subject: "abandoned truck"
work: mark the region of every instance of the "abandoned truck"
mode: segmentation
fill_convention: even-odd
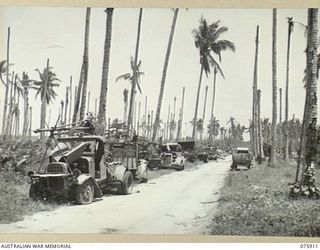
[[[232,160],[231,169],[234,170],[239,170],[239,166],[244,166],[248,168],[248,169],[252,167],[252,156],[250,151],[249,148],[245,147],[238,147],[234,149],[232,153]]]
[[[185,159],[183,155],[182,154],[182,149],[180,144],[176,143],[167,143],[161,146],[161,148],[162,152],[160,156],[161,160],[159,168],[172,168],[178,171],[180,171],[184,169],[185,163]]]
[[[105,142],[103,137],[94,135],[84,135],[80,136],[74,136],[55,139],[58,144],[49,155],[48,164],[41,164],[37,173],[29,172],[28,175],[31,179],[31,184],[29,194],[30,198],[44,200],[53,200],[57,198],[62,198],[70,200],[75,200],[79,204],[89,204],[96,198],[102,197],[104,191],[112,189],[116,189],[119,194],[130,194],[133,190],[133,175],[131,171],[119,162],[107,163],[106,158]]]

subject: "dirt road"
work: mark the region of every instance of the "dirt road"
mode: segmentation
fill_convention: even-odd
[[[0,232],[13,233],[108,233],[131,234],[202,234],[207,232],[207,226],[210,222],[210,218],[214,211],[219,197],[219,190],[223,184],[223,180],[230,166],[230,158],[200,165],[195,168],[179,172],[173,172],[152,180],[145,184],[140,184],[135,187],[133,194],[128,196],[110,195],[106,195],[101,199],[96,201],[92,204],[84,206],[74,205],[64,206],[51,212],[41,212],[27,217],[22,221],[10,224],[4,224],[0,225]]]

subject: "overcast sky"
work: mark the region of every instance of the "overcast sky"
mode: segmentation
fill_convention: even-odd
[[[260,44],[258,72],[258,86],[262,91],[262,117],[271,117],[272,99],[271,63],[272,49],[272,9],[266,9],[180,9],[175,32],[168,71],[162,109],[162,119],[167,119],[168,105],[173,109],[173,98],[177,96],[177,112],[181,102],[182,86],[186,87],[184,122],[188,122],[188,126],[183,129],[184,133],[192,133],[189,121],[193,119],[200,68],[198,51],[195,47],[191,30],[198,27],[201,15],[210,23],[218,20],[230,29],[221,38],[233,41],[236,47],[236,52],[223,52],[221,65],[226,78],[218,77],[215,107],[215,115],[224,127],[231,115],[239,122],[247,126],[251,115],[253,73],[256,25],[260,25]],[[6,45],[7,27],[11,26],[11,46],[10,61],[15,64],[11,69],[20,74],[24,71],[28,72],[31,78],[38,79],[35,69],[45,67],[47,58],[50,58],[50,63],[62,83],[60,88],[56,89],[59,94],[55,103],[48,108],[52,110],[51,124],[57,119],[60,101],[65,98],[65,88],[69,82],[69,76],[73,75],[74,83],[78,84],[82,59],[85,17],[86,8],[57,8],[11,7],[1,9],[0,61],[6,59]],[[173,9],[144,9],[142,22],[139,58],[142,62],[141,69],[145,74],[141,79],[142,95],[137,94],[137,100],[144,108],[144,98],[148,95],[148,108],[155,111],[157,103],[164,60],[173,14]],[[127,81],[115,82],[116,77],[130,71],[130,56],[134,55],[139,9],[114,9],[107,105],[107,117],[123,119],[123,89],[131,87]],[[306,45],[305,31],[303,26],[296,24],[292,36],[290,70],[289,117],[295,114],[298,119],[302,117],[305,94],[302,81],[306,61],[304,52]],[[89,70],[88,89],[91,93],[90,107],[94,112],[94,99],[99,97],[101,78],[106,17],[105,9],[93,8],[91,14],[89,54]],[[284,10],[280,8],[278,15],[278,88],[285,88],[285,81],[287,33],[287,17],[292,16],[294,20],[307,24],[307,9]],[[198,117],[202,116],[205,85],[209,87],[206,119],[210,117],[212,96],[213,76],[203,77]],[[38,127],[40,123],[40,99],[35,100],[34,92],[31,92],[30,102],[34,109],[33,126]],[[1,84],[1,104],[0,111],[3,111],[4,89]]]

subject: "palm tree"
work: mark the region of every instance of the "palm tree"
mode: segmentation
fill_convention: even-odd
[[[271,135],[272,133],[271,140],[271,151],[270,162],[271,166],[275,166],[276,154],[276,141],[277,143],[276,136],[277,112],[277,53],[276,49],[277,41],[277,9],[273,9],[273,21],[272,42],[272,128]]]
[[[138,70],[141,62],[140,60],[138,64],[138,60],[139,49],[140,37],[141,30],[142,14],[143,10],[144,9],[140,8],[139,15],[138,23],[137,36],[135,52],[135,56],[134,60],[130,60],[134,63],[131,63],[131,67],[133,71],[133,79],[131,87],[130,102],[129,106],[128,123],[128,131],[130,130],[133,122],[133,113],[134,109],[135,97],[136,88],[138,84],[139,79],[139,75]]]
[[[203,110],[203,116],[202,118],[203,122],[203,126],[205,123],[205,119],[206,107],[207,99],[208,87],[206,84],[205,92],[205,96]],[[201,133],[201,138],[202,140],[203,133]]]
[[[207,77],[210,72],[210,67],[214,67],[218,70],[222,76],[223,74],[222,70],[217,60],[213,56],[213,54],[217,55],[221,62],[221,52],[228,49],[235,51],[235,47],[233,43],[227,40],[218,40],[220,36],[228,30],[228,28],[223,26],[220,27],[220,21],[208,25],[206,19],[201,18],[200,23],[198,30],[192,30],[195,38],[195,46],[199,49],[200,61],[200,65],[201,65],[199,81],[197,95],[196,104],[195,108],[194,121],[197,121],[197,118],[199,99],[203,73],[204,71]],[[195,138],[196,132],[196,123],[194,123],[193,129],[192,138]]]
[[[183,118],[184,104],[185,88],[186,87],[183,87],[182,96],[182,101],[180,110],[179,115],[178,127],[177,132],[177,140],[180,139],[181,135],[182,127]]]
[[[8,105],[9,84],[9,62],[10,42],[10,27],[8,27],[7,40],[7,56],[6,63],[7,65],[5,73],[6,73],[5,93],[4,106],[3,117],[6,117],[7,113]],[[5,130],[6,119],[3,119],[2,128],[3,141],[6,137]],[[5,72],[3,72],[3,68],[2,66],[1,73],[1,74]]]
[[[108,8],[104,11],[107,13],[106,24],[105,42],[104,45],[104,55],[102,71],[102,76],[100,93],[99,108],[98,120],[103,129],[103,134],[106,127],[106,103],[107,99],[108,81],[109,64],[110,58],[110,48],[111,44],[112,28],[113,8]]]
[[[19,80],[21,85],[23,89],[24,110],[24,118],[22,130],[23,139],[26,140],[26,136],[28,131],[29,119],[29,113],[28,115],[29,109],[29,87],[30,89],[32,82],[33,84],[33,80],[30,79],[27,73],[23,72],[22,74],[22,78],[20,79]]]
[[[313,167],[316,165],[317,159],[317,143],[318,139],[317,128],[317,68],[317,55],[318,33],[318,9],[313,8],[308,10],[308,34],[307,57],[307,72],[308,104],[307,108],[308,110],[308,114],[306,122],[307,136],[305,153],[305,157],[306,167],[304,171],[305,174],[303,175],[302,184],[310,186],[314,184],[314,171]]]
[[[73,118],[73,122],[76,122],[78,118],[78,112],[79,114],[79,118],[81,121],[84,117],[86,102],[87,83],[88,75],[88,58],[89,38],[89,34],[90,18],[91,8],[87,8],[86,11],[85,35],[84,42],[84,51],[83,58],[80,75],[79,83],[77,91],[77,95],[75,97],[74,109]],[[80,103],[80,97],[81,99],[81,106]]]
[[[207,128],[208,128],[208,132],[211,136],[210,140],[215,140],[215,139],[219,132],[220,124],[218,119],[217,121],[215,117],[212,119],[211,119]]]
[[[293,31],[294,24],[293,19],[292,17],[288,17],[288,34],[287,53],[287,57],[286,76],[286,81],[285,100],[285,121],[284,126],[285,124],[285,130],[284,137],[285,135],[284,146],[284,159],[287,160],[288,160],[289,156],[289,143],[288,120],[289,102],[288,97],[289,99],[289,64],[290,48],[291,34]]]
[[[126,126],[127,115],[128,101],[128,91],[129,93],[128,89],[124,89],[123,93],[124,109],[123,121]]]
[[[171,26],[171,29],[168,42],[167,48],[164,65],[162,73],[162,76],[160,85],[160,89],[155,119],[154,124],[152,139],[152,141],[155,141],[157,133],[157,131],[160,126],[159,122],[160,120],[160,116],[162,103],[164,92],[165,82],[166,80],[167,70],[169,63],[170,56],[173,39],[177,19],[179,10],[177,7],[174,11],[174,14]]]
[[[254,157],[258,152],[258,134],[257,115],[257,83],[258,65],[258,61],[259,41],[259,26],[258,24],[256,30],[255,49],[255,55],[254,66],[253,85],[253,89],[252,108],[252,128],[251,126],[252,132],[252,136],[251,140],[252,146],[252,150]]]
[[[47,61],[47,67],[43,69],[42,73],[39,69],[35,69],[38,73],[40,80],[35,80],[33,85],[32,88],[36,90],[36,97],[40,96],[41,100],[41,117],[40,126],[42,129],[45,128],[46,114],[46,106],[53,102],[54,99],[56,98],[57,94],[54,89],[55,87],[59,87],[60,83],[59,84],[60,81],[52,70],[52,67],[49,67],[49,58]],[[43,138],[43,133],[41,133],[41,138]]]
[[[86,106],[87,86],[88,77],[89,59],[88,51],[89,49],[89,36],[90,20],[91,8],[87,8],[86,11],[86,16],[85,33],[84,46],[83,65],[83,78],[82,89],[81,94],[82,92],[80,111],[80,120],[83,120],[85,113]]]

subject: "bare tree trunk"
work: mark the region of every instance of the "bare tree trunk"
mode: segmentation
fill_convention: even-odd
[[[289,158],[289,138],[288,123],[289,103],[289,73],[290,53],[290,48],[291,40],[292,26],[293,24],[291,19],[289,19],[288,22],[288,34],[287,53],[287,57],[286,76],[286,82],[285,101],[285,130],[284,137],[285,135],[284,155],[284,159],[287,161]]]
[[[66,89],[66,93],[65,104],[65,109],[63,123],[66,124],[67,122],[68,107],[69,103],[69,88],[67,85]]]
[[[252,151],[254,156],[256,156],[259,151],[258,148],[258,135],[257,130],[258,132],[257,121],[257,86],[258,62],[259,42],[259,24],[256,29],[255,49],[255,57],[254,66],[253,85],[253,90],[252,109],[252,140],[253,138],[252,145]]]
[[[8,103],[9,85],[9,66],[10,62],[9,58],[10,48],[10,27],[8,27],[7,40],[7,57],[6,64],[7,62],[6,77],[6,84],[5,93],[4,106],[3,117],[7,117]],[[6,119],[3,119],[2,128],[2,133],[4,142],[5,141],[7,136],[6,131]]]
[[[272,125],[271,146],[271,153],[270,160],[271,166],[275,166],[276,156],[276,141],[277,143],[276,136],[277,114],[277,9],[273,9],[273,21],[272,42]]]
[[[46,95],[44,94],[41,101],[41,114],[40,127],[41,129],[45,129],[46,115],[46,103]],[[46,76],[45,84],[44,89],[44,93],[48,92],[47,91],[48,83],[49,63],[49,59],[47,59]],[[45,135],[45,133],[43,132],[40,133],[40,138],[43,139]]]
[[[178,127],[177,134],[177,139],[178,141],[181,137],[182,126],[183,118],[184,103],[185,87],[183,87],[182,94],[182,100],[180,112],[179,117]]]
[[[137,135],[141,134],[140,133],[140,116],[141,106],[141,102],[139,102],[138,114],[138,118],[137,131]]]
[[[29,119],[30,123],[29,121],[29,140],[31,143],[32,137],[31,138],[32,125],[32,108],[30,105]]]
[[[169,61],[171,50],[176,23],[178,15],[179,10],[177,7],[174,12],[169,39],[165,58],[164,66],[163,68],[159,95],[157,107],[155,119],[154,126],[153,130],[152,141],[155,141],[157,133],[157,131],[159,128],[161,108],[163,99],[165,83],[166,79],[168,64],[169,66]]]
[[[90,91],[88,92],[88,96],[87,109],[87,113],[91,112],[90,111]]]
[[[72,113],[71,115],[72,105],[72,76],[70,76],[70,82],[69,89],[70,97],[69,112],[69,117],[68,122],[70,125],[71,121],[71,117]]]
[[[141,7],[139,13],[138,25],[137,36],[135,52],[134,65],[133,77],[134,79],[131,86],[130,101],[129,107],[128,122],[128,131],[130,131],[133,124],[133,111],[135,99],[136,83],[137,85],[138,75],[137,69],[139,49],[140,37],[141,25],[143,9]]]
[[[258,138],[258,143],[259,155],[263,160],[264,156],[263,147],[263,143],[261,123],[261,90],[259,89],[257,93],[258,93],[257,98],[258,98],[257,102],[258,120]]]
[[[110,58],[110,48],[111,44],[112,28],[113,8],[107,8],[106,11],[107,15],[106,22],[106,31],[105,38],[104,51],[104,55],[102,73],[101,87],[100,94],[98,121],[103,128],[103,134],[106,128],[106,103],[107,99],[108,83],[109,62]]]
[[[89,58],[88,52],[89,48],[89,36],[90,20],[91,8],[87,8],[86,11],[86,16],[85,33],[84,46],[83,65],[84,70],[83,71],[83,76],[82,93],[80,111],[80,120],[83,120],[84,118],[86,106],[87,85],[88,78]]]
[[[279,133],[278,137],[279,135],[279,141],[280,155],[282,158],[283,152],[283,143],[282,126],[282,88],[279,88],[279,96],[280,94],[279,103]]]
[[[199,80],[197,94],[195,109],[195,111],[193,121],[193,126],[192,139],[195,140],[196,138],[196,133],[197,121],[197,117],[199,101],[201,85],[203,73],[203,68],[204,70],[203,64],[201,64],[201,67]]]
[[[217,70],[215,66],[214,71],[214,75],[213,90],[212,104],[211,111],[211,124],[213,124],[212,122],[214,118],[214,110],[215,98],[216,86],[216,82]],[[212,132],[210,129],[209,140],[211,141],[213,138]]]
[[[205,117],[206,107],[207,99],[208,87],[206,84],[205,95],[204,103],[203,112],[203,119],[202,117],[203,121],[203,129],[204,129],[201,133],[201,140],[203,136],[203,132],[205,129]]]

